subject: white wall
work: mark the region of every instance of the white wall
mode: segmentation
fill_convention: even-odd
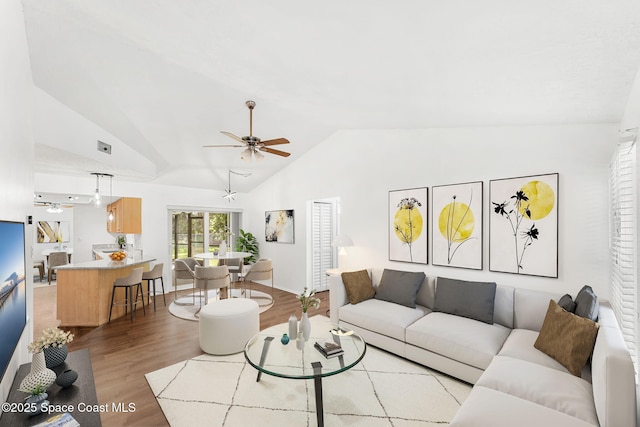
[[[490,280],[507,285],[575,294],[585,284],[590,284],[601,298],[608,298],[608,166],[617,138],[617,124],[563,126],[457,128],[414,130],[356,130],[340,131],[280,172],[248,195],[244,227],[258,237],[261,255],[273,259],[277,287],[298,292],[306,285],[306,202],[312,199],[340,197],[340,230],[352,238],[355,246],[347,248],[349,256],[341,259],[341,267],[352,269],[376,266],[424,272],[428,275],[439,275],[464,279]],[[393,262],[388,261],[387,236],[388,191],[415,187],[452,184],[478,180],[484,181],[484,267],[482,271]],[[547,173],[559,172],[559,277],[554,279],[492,272],[488,272],[488,194],[489,180]],[[295,241],[293,245],[264,242],[264,210],[295,209]]]
[[[0,114],[2,125],[0,125],[0,168],[1,172],[0,187],[0,220],[25,221],[32,209],[33,197],[33,165],[34,145],[31,130],[32,87],[30,65],[28,56],[22,8],[20,0],[5,0],[0,2]],[[32,337],[33,294],[32,292],[33,280],[30,274],[31,258],[28,244],[33,238],[33,226],[25,226],[27,246],[27,325],[8,368],[0,384],[0,401],[5,402],[14,377],[20,364],[28,362],[30,358],[26,348]]]
[[[107,218],[106,205],[97,208],[92,205],[77,205],[73,208],[74,214],[74,223],[73,221],[74,235],[73,244],[74,252],[72,262],[84,262],[93,260],[92,249],[92,245],[97,244],[116,244],[115,237],[106,230]]]

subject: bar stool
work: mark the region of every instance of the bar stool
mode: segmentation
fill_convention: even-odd
[[[134,307],[139,303],[138,299],[138,295],[141,295],[141,300],[144,314],[146,315],[144,304],[144,296],[142,286],[142,282],[143,268],[137,268],[132,270],[129,276],[116,279],[113,286],[111,300],[111,304],[109,316],[109,323],[111,319],[112,311],[114,305],[122,305],[122,303],[116,303],[114,300],[115,292],[116,288],[125,288],[125,298],[124,302],[125,308],[125,315],[126,313],[128,304],[130,311],[130,318],[133,322],[133,315]],[[136,296],[134,302],[133,295],[133,288],[136,288]]]
[[[154,307],[154,313],[156,310],[156,285],[155,280],[160,279],[162,288],[164,305],[166,306],[166,302],[164,286],[163,279],[163,263],[159,263],[154,266],[152,270],[145,272],[143,272],[142,279],[147,281],[147,289],[148,301],[147,305],[151,304],[150,303],[150,298],[151,294],[150,290],[151,282],[153,283]]]

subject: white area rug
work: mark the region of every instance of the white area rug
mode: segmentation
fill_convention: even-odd
[[[178,302],[185,304],[185,305],[176,304],[176,301],[171,302],[168,309],[171,314],[179,318],[192,321],[197,321],[200,319],[195,315],[201,307],[199,293],[195,293],[195,299],[191,294],[178,298]],[[252,298],[255,299],[258,304],[262,304],[267,301],[268,295],[258,291],[252,291]],[[210,290],[207,294],[207,301],[210,302],[219,298],[216,290]],[[231,291],[231,298],[244,298],[239,289],[235,289]],[[269,305],[259,306],[259,312],[262,313],[266,311],[273,306],[273,302]],[[260,297],[264,295],[264,299]],[[195,301],[195,305],[192,304]]]
[[[260,382],[256,382],[257,370],[245,362],[243,353],[229,356],[203,355],[145,375],[170,425],[175,427],[202,425],[221,427],[274,426],[316,426],[314,387],[312,380],[297,380],[280,378],[263,374]],[[471,386],[388,353],[369,346],[366,355],[358,365],[343,373],[323,378],[324,418],[326,427],[346,426],[379,427],[412,427],[439,426],[448,424],[470,392]],[[313,316],[312,328],[329,326],[327,317]],[[279,324],[271,328],[277,336],[287,329]]]

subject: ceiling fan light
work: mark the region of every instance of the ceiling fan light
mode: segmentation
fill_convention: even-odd
[[[241,159],[246,162],[250,162],[251,160],[252,151],[248,148],[241,153]]]
[[[257,149],[254,153],[256,161],[260,161],[264,159],[264,155],[259,151]]]

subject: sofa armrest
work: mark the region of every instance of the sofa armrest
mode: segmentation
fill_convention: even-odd
[[[329,275],[330,303],[330,319],[333,324],[338,325],[339,323],[339,308],[349,303],[343,281],[340,273],[337,272]]]
[[[618,325],[606,326],[600,325],[592,357],[592,376],[593,394],[597,413],[601,427],[627,426],[636,427],[636,392],[634,367],[621,332]],[[600,306],[601,317],[610,317],[614,316],[609,304],[604,302]]]

